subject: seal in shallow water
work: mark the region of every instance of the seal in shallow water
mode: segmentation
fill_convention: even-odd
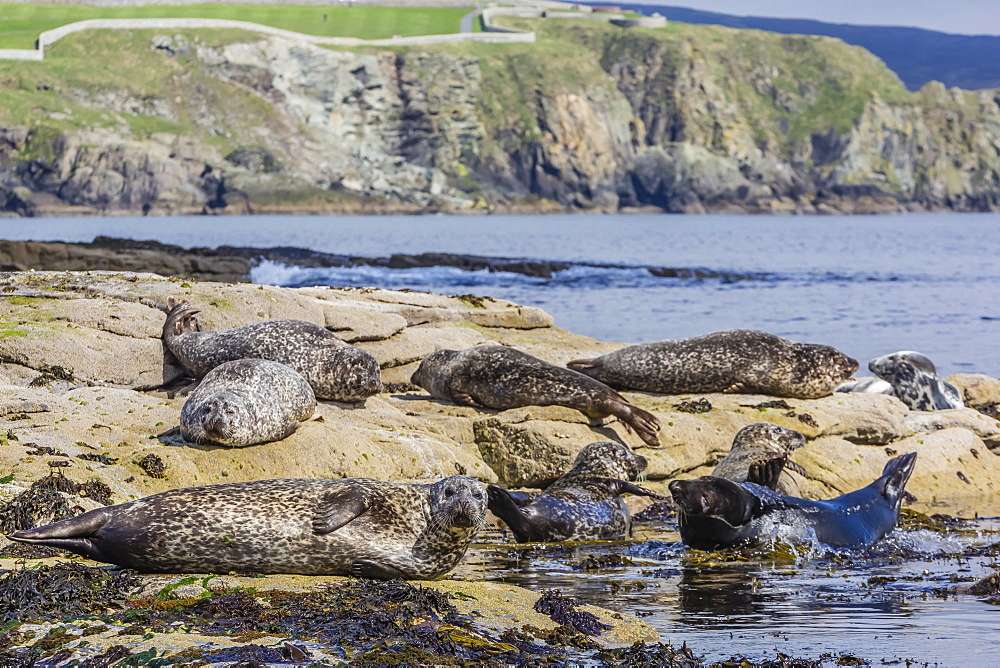
[[[182,436],[189,441],[201,444],[210,443],[232,446],[244,446],[280,440],[292,434],[300,422],[312,416],[316,406],[313,390],[301,375],[281,363],[258,359],[243,359],[224,363],[211,370],[188,397],[181,411],[180,426]]]
[[[857,361],[827,345],[796,343],[758,330],[726,330],[694,337],[633,345],[596,358],[570,361],[567,366],[616,388],[671,394],[698,392],[754,393],[797,398],[815,398],[829,394],[859,368]]]
[[[940,379],[932,361],[922,354],[914,351],[901,351],[872,359],[869,363],[869,370],[892,386],[892,394],[898,398],[912,410],[930,411],[965,407],[960,392],[952,385]]]
[[[799,432],[771,423],[763,422],[749,425],[741,429],[734,438],[730,453],[716,466],[711,475],[739,483],[750,481],[770,487],[784,494],[797,493],[798,489],[794,482],[789,479],[782,481],[761,479],[760,466],[774,460],[781,460],[783,468],[792,468],[804,474],[800,467],[787,461],[793,451],[805,445],[805,436]],[[751,476],[751,471],[754,466],[758,467],[756,475]],[[779,467],[778,471],[779,477],[781,472]]]
[[[436,398],[459,404],[505,410],[519,407],[559,405],[579,410],[592,419],[601,419],[613,415],[619,418],[628,430],[634,429],[645,443],[659,447],[657,432],[660,428],[659,420],[653,415],[628,403],[624,397],[602,383],[577,372],[553,365],[521,351],[502,345],[482,345],[464,350],[439,350],[426,356],[412,375],[411,382],[423,388]]]
[[[464,476],[453,476],[428,485],[386,482],[369,479],[284,479],[213,485],[172,490],[122,504],[93,510],[73,518],[9,535],[12,540],[69,550],[89,558],[145,572],[197,573],[249,572],[352,575],[375,578],[431,579],[445,574],[458,564],[485,518],[487,492],[480,482]]]
[[[626,493],[662,498],[655,493],[628,482],[639,477],[646,470],[647,460],[621,444],[613,442],[597,442],[585,446],[578,454],[571,469],[535,497],[509,491],[497,485],[488,485],[489,509],[507,524],[518,542],[546,542],[601,539],[624,536],[631,530],[631,515],[620,495]]]
[[[382,391],[379,364],[370,353],[350,345],[325,328],[306,321],[289,319],[266,321],[228,330],[200,332],[195,315],[201,311],[184,301],[168,299],[169,310],[163,329],[162,340],[184,369],[195,378],[202,378],[212,369],[224,362],[250,358],[267,359],[285,364],[302,375],[312,387],[317,398],[348,402],[359,402]]]
[[[874,543],[894,528],[899,512],[905,485],[911,475],[916,459],[916,452],[895,457],[887,462],[881,477],[866,487],[830,500],[816,501],[784,495],[763,486],[751,483],[737,483],[717,477],[707,476],[692,480],[673,480],[669,487],[677,509],[681,538],[685,544],[697,549],[710,550],[731,546],[742,542],[773,535],[780,526],[783,537],[805,540],[813,537],[820,542],[835,547],[862,546]],[[770,462],[766,465],[775,469],[780,462]]]

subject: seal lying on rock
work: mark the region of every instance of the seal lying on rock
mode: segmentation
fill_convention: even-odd
[[[796,343],[758,330],[726,330],[695,337],[632,345],[596,358],[570,361],[567,366],[616,388],[671,394],[702,392],[754,393],[797,398],[817,398],[831,393],[837,385],[852,375],[858,368],[858,362],[827,345]]]
[[[9,535],[10,540],[54,547],[143,572],[200,573],[254,572],[347,575],[384,579],[431,579],[445,574],[458,564],[485,518],[487,492],[480,482],[464,476],[453,476],[428,485],[397,483],[358,478],[332,480],[310,479],[281,479],[203,486],[168,491],[123,504],[93,510],[76,517]]]
[[[830,500],[816,501],[783,495],[758,484],[734,482],[717,477],[707,476],[692,480],[673,480],[669,487],[677,509],[681,538],[686,545],[698,549],[709,550],[727,547],[746,541],[773,535],[780,526],[782,536],[794,539],[814,538],[820,542],[835,547],[862,546],[874,543],[894,528],[899,512],[905,485],[911,475],[916,459],[916,452],[895,457],[887,462],[881,477],[866,487]],[[780,472],[780,460],[766,464],[773,478],[775,471]]]
[[[843,393],[858,393],[881,394],[892,395],[893,391],[892,386],[887,382],[881,379],[873,377],[863,377],[858,379],[852,379],[838,385],[834,392]]]
[[[312,416],[316,406],[316,399],[310,386],[300,374],[281,363],[258,359],[243,359],[224,363],[211,370],[186,400],[180,415],[180,428],[183,438],[196,443],[214,443],[231,446],[244,446],[280,440],[292,434],[300,422]]]
[[[774,460],[781,460],[782,466],[795,470],[804,475],[804,471],[797,465],[786,460],[794,450],[806,444],[805,436],[799,432],[771,423],[763,422],[749,425],[743,428],[736,434],[729,454],[716,466],[711,475],[738,483],[750,481],[759,483],[785,494],[798,490],[790,490],[777,480],[764,482],[760,478],[760,471],[753,480],[750,475],[752,466],[759,466]]]
[[[571,469],[536,497],[514,493],[496,485],[488,485],[489,509],[507,524],[518,542],[547,542],[602,539],[623,536],[631,531],[631,515],[620,495],[626,493],[662,498],[657,494],[627,481],[637,478],[646,468],[647,460],[621,444],[612,442],[597,442],[585,446],[578,454]]]
[[[184,369],[195,378],[202,378],[212,369],[224,362],[250,358],[267,359],[285,364],[302,375],[312,387],[317,398],[348,402],[359,402],[382,391],[379,364],[370,353],[350,345],[325,328],[306,321],[287,319],[266,321],[228,330],[200,332],[195,315],[201,311],[186,302],[168,299],[169,310],[163,329],[162,340]]]
[[[582,374],[553,365],[521,351],[502,345],[483,345],[464,350],[439,350],[426,356],[412,375],[411,382],[423,388],[436,398],[459,404],[505,410],[519,407],[559,405],[579,410],[592,419],[599,419],[614,415],[629,429],[634,429],[646,444],[658,447],[659,421],[655,416],[628,403],[626,399],[604,384]]]
[[[930,411],[965,407],[960,392],[952,385],[939,378],[935,367],[931,360],[922,354],[914,351],[901,351],[872,359],[869,363],[869,370],[892,386],[892,394],[898,398],[912,410]]]

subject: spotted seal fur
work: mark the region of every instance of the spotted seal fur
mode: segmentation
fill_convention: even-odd
[[[550,364],[521,351],[503,345],[481,345],[465,350],[438,350],[426,356],[412,375],[411,382],[423,388],[436,398],[462,405],[479,406],[501,410],[534,405],[538,406],[559,405],[579,410],[592,419],[598,420],[612,415],[619,418],[628,430],[634,429],[645,443],[659,447],[657,432],[660,428],[659,420],[650,413],[632,405],[622,396],[602,383],[580,373]]]
[[[632,345],[596,358],[573,360],[567,366],[616,388],[671,394],[702,392],[753,393],[794,398],[814,398],[830,394],[838,384],[851,376],[858,368],[857,361],[826,345],[796,343],[762,331],[737,329],[716,332],[695,337]]]
[[[376,578],[430,579],[444,575],[458,564],[486,516],[486,490],[480,482],[466,476],[452,476],[431,484],[407,484],[360,478],[337,479],[280,479],[204,486],[171,490],[123,504],[93,510],[73,518],[9,535],[10,540],[54,547],[143,572],[186,573],[227,573],[231,571],[342,575]]]
[[[202,378],[212,369],[224,362],[249,358],[267,359],[285,364],[299,373],[309,382],[317,398],[348,402],[359,402],[382,391],[379,364],[370,353],[350,345],[323,327],[306,321],[290,319],[270,320],[228,330],[201,332],[195,315],[201,311],[185,301],[176,301],[170,298],[167,305],[169,310],[162,332],[162,340],[184,369],[195,378]]]
[[[488,485],[489,509],[507,524],[518,542],[548,542],[603,539],[627,535],[631,528],[631,515],[620,495],[627,493],[660,498],[657,494],[629,482],[639,477],[647,468],[647,460],[619,443],[605,441],[588,444],[578,454],[570,470],[550,485],[539,496],[530,496],[509,491],[498,485]]]
[[[209,371],[185,402],[180,415],[180,427],[182,436],[189,441],[202,444],[211,443],[232,446],[246,446],[280,440],[292,434],[300,423],[313,415],[316,405],[316,400],[312,388],[300,374],[281,363],[258,359],[243,359],[224,363]]]
[[[783,466],[777,470],[779,477],[783,468],[789,468],[804,475],[804,471],[797,465],[786,460],[793,451],[805,445],[806,439],[800,432],[782,427],[772,423],[762,422],[749,425],[741,429],[734,438],[730,453],[716,466],[711,475],[739,483],[748,481],[758,483],[785,494],[797,493],[797,485],[786,476],[786,480],[770,479],[765,477],[768,467],[762,466],[773,460],[781,460]]]
[[[892,394],[898,398],[912,410],[930,411],[964,407],[964,403],[957,388],[938,377],[936,368],[931,360],[921,353],[913,351],[899,351],[894,353],[872,359],[869,363],[869,370],[892,386]]]
[[[811,538],[833,547],[862,546],[874,543],[894,528],[899,512],[905,486],[913,470],[917,453],[909,453],[889,459],[881,476],[868,486],[830,500],[816,501],[781,494],[763,486],[751,483],[737,483],[710,475],[692,480],[674,480],[668,485],[677,509],[681,538],[686,545],[697,549],[712,550],[772,535],[780,527],[784,537],[805,540]],[[765,466],[780,470],[780,461],[772,461]]]

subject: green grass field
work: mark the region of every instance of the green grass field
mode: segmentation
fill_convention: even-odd
[[[410,36],[458,32],[460,20],[472,8],[390,7],[375,6],[219,5],[210,4],[120,7],[16,3],[0,3],[0,48],[32,49],[39,33],[75,21],[100,18],[204,18],[241,20],[314,35],[354,37],[365,39],[389,38],[395,35]]]

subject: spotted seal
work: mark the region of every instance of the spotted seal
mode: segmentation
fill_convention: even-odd
[[[796,343],[762,331],[737,329],[721,331],[695,337],[632,345],[596,358],[573,360],[567,366],[616,388],[671,394],[701,392],[754,393],[797,398],[814,398],[830,394],[834,388],[857,370],[858,362],[833,348],[825,345]]]
[[[195,315],[201,311],[186,302],[168,299],[169,311],[162,331],[162,340],[184,369],[195,378],[202,378],[212,369],[224,362],[249,358],[267,359],[285,364],[301,374],[309,383],[317,398],[348,402],[359,402],[382,391],[379,364],[370,353],[350,345],[323,327],[306,321],[290,319],[270,320],[228,330],[201,332]]]
[[[872,359],[869,363],[869,370],[892,386],[892,394],[898,398],[912,410],[930,411],[964,407],[964,403],[957,388],[938,377],[936,368],[931,360],[921,353],[913,351],[899,351],[894,353]]]
[[[697,549],[712,550],[771,535],[780,527],[783,536],[795,539],[815,538],[819,542],[835,547],[862,546],[874,543],[894,528],[899,513],[903,492],[915,464],[916,453],[909,453],[889,459],[881,476],[868,486],[830,500],[816,501],[784,495],[763,486],[751,483],[737,483],[717,477],[707,476],[692,480],[673,480],[669,488],[677,509],[681,538],[686,545]],[[780,459],[764,465],[780,471]]]
[[[763,422],[749,425],[741,429],[734,438],[730,453],[716,466],[711,475],[735,482],[756,482],[785,494],[798,493],[797,485],[786,475],[784,480],[772,480],[763,478],[768,467],[760,467],[768,462],[780,459],[784,468],[790,468],[804,475],[804,471],[797,465],[786,460],[791,453],[805,444],[805,436],[799,432],[771,423]],[[777,470],[779,477],[782,469]]]
[[[497,485],[488,485],[489,509],[507,524],[518,542],[548,542],[603,539],[627,535],[631,528],[631,515],[620,495],[626,493],[661,498],[655,493],[628,482],[639,477],[646,470],[647,460],[619,443],[605,441],[588,444],[578,454],[570,470],[550,485],[539,496],[529,496],[512,492]]]
[[[329,479],[282,479],[212,485],[171,490],[123,504],[93,510],[76,517],[9,535],[10,540],[54,547],[143,572],[198,573],[253,572],[346,575],[384,579],[430,579],[444,575],[458,564],[486,516],[486,490],[480,482],[466,476],[452,476],[431,484],[407,484],[359,478]]]
[[[650,413],[632,405],[622,396],[602,383],[580,373],[550,364],[528,354],[503,345],[481,345],[465,350],[438,350],[426,356],[412,375],[411,382],[423,388],[436,398],[462,405],[479,406],[501,410],[534,405],[539,406],[558,405],[573,408],[596,420],[612,415],[619,418],[629,431],[634,429],[643,441],[655,447],[659,446],[657,431],[661,428],[658,419]]]
[[[300,374],[281,363],[258,359],[242,359],[224,363],[209,371],[185,402],[180,417],[181,435],[189,441],[202,444],[209,443],[232,446],[246,446],[280,440],[292,434],[300,422],[312,417],[316,406],[316,400],[312,388]]]
[[[848,380],[836,387],[835,393],[860,393],[893,395],[892,386],[887,382],[878,378],[865,376],[861,378]]]

